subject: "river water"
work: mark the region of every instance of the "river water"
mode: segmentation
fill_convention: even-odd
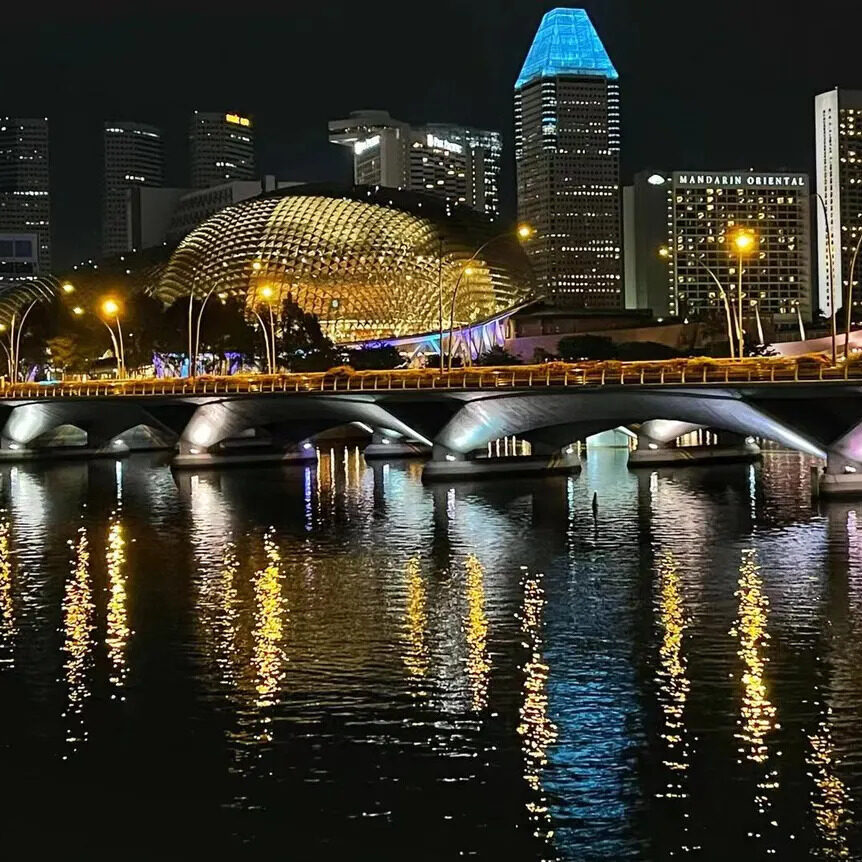
[[[318,468],[245,469],[177,476],[152,457],[0,469],[0,773],[3,778],[0,843],[7,859],[58,851],[71,858],[210,856],[299,859],[662,859],[687,855],[743,859],[862,858],[862,504],[811,504],[807,458],[771,451],[761,464],[629,473],[624,451],[592,451],[580,476],[427,488],[416,462],[367,467],[357,450],[322,452]]]

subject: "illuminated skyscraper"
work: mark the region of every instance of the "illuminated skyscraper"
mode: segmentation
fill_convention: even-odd
[[[164,165],[162,132],[157,128],[143,123],[110,121],[105,124],[104,141],[104,183],[102,252],[104,256],[119,254],[134,248],[129,209],[130,190],[136,186],[163,186]]]
[[[500,133],[453,125],[434,123],[419,127],[394,119],[385,111],[361,111],[352,113],[348,119],[329,122],[330,142],[352,147],[354,160],[354,180],[355,184],[399,188],[430,194],[451,202],[463,203],[493,218],[499,214],[499,176],[501,163],[502,143]]]
[[[253,123],[250,118],[235,113],[207,112],[196,111],[191,118],[189,130],[191,185],[196,188],[206,188],[234,180],[251,180],[255,178],[256,165],[255,160]]]
[[[862,229],[862,91],[836,89],[815,96],[816,183],[818,193],[822,196],[826,211],[817,203],[817,220],[819,296],[819,306],[828,316],[832,311],[830,293],[829,234],[833,242],[832,269],[836,307],[842,307],[847,289],[851,259]],[[862,273],[862,259],[859,259],[853,278],[853,303],[858,307],[862,299],[860,292],[860,277]]]
[[[519,219],[533,225],[537,235],[528,247],[540,291],[557,304],[584,307],[614,308],[622,305],[619,160],[620,132],[618,75],[585,10],[560,8],[545,13],[515,85],[515,129]]]
[[[0,280],[12,280],[50,273],[51,265],[48,122],[46,118],[23,119],[0,117]]]

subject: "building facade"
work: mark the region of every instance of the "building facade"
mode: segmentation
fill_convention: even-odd
[[[27,119],[3,117],[0,121],[0,280],[17,280],[47,274],[51,271],[51,231],[48,118]]]
[[[207,188],[235,180],[254,180],[256,173],[254,130],[253,122],[249,117],[233,113],[195,111],[190,120],[189,133],[190,175],[191,186],[195,188]]]
[[[499,216],[499,180],[502,151],[501,133],[448,124],[429,124],[419,127],[394,119],[386,111],[361,111],[352,113],[348,119],[329,122],[330,142],[351,147],[353,152],[354,182],[358,185],[380,186],[426,193],[451,203],[464,204],[493,218]]]
[[[135,249],[129,212],[129,190],[134,187],[162,187],[164,183],[164,151],[162,133],[158,128],[144,123],[110,121],[105,124],[104,135],[104,185],[102,239],[102,255],[108,257]]]
[[[620,123],[618,75],[585,10],[557,8],[545,14],[516,81],[514,98],[518,208],[519,219],[534,226],[537,235],[528,248],[540,289],[554,304],[591,308],[614,308],[622,305],[622,277],[619,168]]]
[[[851,259],[862,234],[862,91],[852,91],[838,88],[815,96],[815,154],[817,191],[822,199],[817,208],[818,275],[820,308],[828,315],[833,311],[832,293],[834,288],[834,304],[836,309],[843,306],[850,278]],[[862,291],[860,287],[860,265],[853,273],[853,305],[859,307],[862,303]]]
[[[628,289],[640,307],[649,307],[657,317],[697,317],[723,313],[723,302],[716,279],[728,296],[737,297],[740,258],[733,240],[740,231],[751,237],[754,243],[742,258],[744,317],[755,317],[754,302],[762,319],[790,319],[800,312],[807,321],[812,315],[810,201],[809,178],[806,174],[732,171],[647,171],[636,176],[625,221],[632,229],[626,232],[626,270],[635,276],[634,290]]]

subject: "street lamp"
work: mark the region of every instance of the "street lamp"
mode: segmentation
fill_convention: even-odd
[[[476,270],[470,266],[487,247],[500,240],[511,236],[511,231],[507,230],[490,238],[480,245],[466,261],[456,280],[451,299],[448,335],[448,370],[451,371],[454,352],[452,342],[454,326],[455,306],[459,288],[464,276],[471,276]],[[525,223],[521,223],[516,229],[515,234],[519,240],[526,241],[533,237],[536,229]],[[442,369],[442,356],[443,332],[441,327],[440,338],[441,360],[441,371]],[[441,277],[441,298],[442,296],[442,275]]]
[[[101,305],[101,310],[104,315],[109,318],[113,317],[117,330],[116,335],[113,328],[104,318],[100,318],[110,333],[117,361],[117,375],[119,379],[125,376],[125,363],[123,339],[119,315],[120,311],[120,306],[117,301],[111,298],[106,298]]]
[[[760,313],[758,300],[752,299],[750,302],[750,306],[754,308],[759,342],[759,344],[764,344],[765,342]]]
[[[710,267],[697,258],[692,258],[696,265],[704,269],[714,282],[717,287],[725,309],[729,349],[731,360],[736,358],[734,346],[734,328],[735,317],[727,294],[716,274]],[[671,256],[670,249],[664,245],[658,252],[660,257],[667,259]]]
[[[752,252],[755,247],[755,235],[750,231],[740,229],[734,233],[731,239],[732,244],[737,254],[738,270],[737,302],[738,306],[738,317],[737,322],[738,330],[738,350],[740,359],[744,356],[743,297],[742,286],[743,268],[742,264],[743,256]]]
[[[268,309],[269,315],[269,334],[267,334],[267,327],[263,319],[256,309],[252,306],[252,312],[260,323],[262,332],[264,336],[268,368],[270,374],[275,374],[276,358],[276,331],[275,320],[272,308],[272,302],[277,296],[277,292],[269,285],[264,285],[258,291]]]

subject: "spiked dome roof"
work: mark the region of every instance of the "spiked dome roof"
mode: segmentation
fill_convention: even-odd
[[[618,80],[618,74],[585,10],[569,8],[555,8],[544,15],[515,85],[516,90],[537,79],[566,75],[601,77],[611,80]]]

